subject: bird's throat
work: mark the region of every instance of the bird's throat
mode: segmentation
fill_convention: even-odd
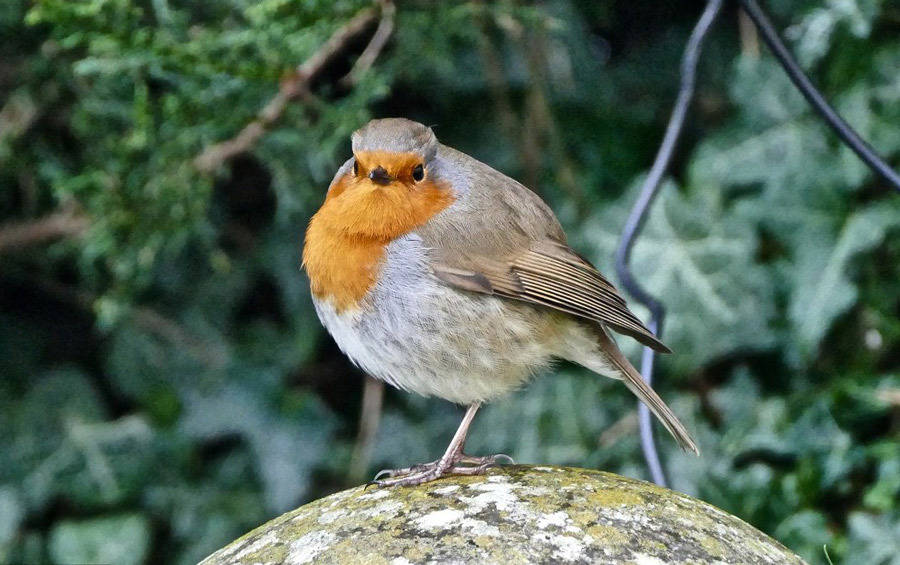
[[[330,301],[338,313],[358,307],[361,301],[377,281],[383,259],[387,242],[343,235],[329,232],[321,222],[311,221],[307,234],[303,254],[303,264],[310,279],[312,294],[318,299]]]
[[[400,185],[393,187],[375,189],[351,175],[347,175],[332,186],[324,204],[311,220],[307,230],[303,253],[303,264],[310,279],[312,294],[318,299],[330,301],[338,312],[357,308],[368,292],[377,282],[388,243],[421,226],[453,202],[454,198],[450,189],[428,181],[412,186]]]

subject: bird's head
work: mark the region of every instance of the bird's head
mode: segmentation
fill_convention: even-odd
[[[388,241],[419,227],[454,201],[454,193],[451,184],[442,178],[434,165],[438,143],[431,129],[419,123],[404,119],[392,118],[371,121],[352,135],[353,156],[339,170],[329,189],[325,202],[310,226],[323,223],[344,235]]]

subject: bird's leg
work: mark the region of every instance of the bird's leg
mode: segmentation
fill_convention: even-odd
[[[454,474],[473,475],[482,473],[488,468],[505,460],[513,464],[512,458],[504,454],[500,454],[483,457],[474,457],[464,454],[463,450],[469,428],[480,405],[476,403],[469,406],[458,429],[442,457],[433,462],[395,470],[383,470],[378,473],[371,483],[378,486],[417,485],[434,480],[446,474]],[[389,478],[379,480],[383,475]]]

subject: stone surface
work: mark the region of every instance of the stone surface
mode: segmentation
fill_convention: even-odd
[[[310,503],[265,524],[203,560],[202,565],[253,564],[354,563],[404,565],[414,563],[632,563],[638,565],[670,563],[740,563],[793,564],[804,562],[777,542],[737,518],[697,499],[644,482],[594,470],[551,467],[505,466],[478,477],[449,477],[417,487],[350,489]]]

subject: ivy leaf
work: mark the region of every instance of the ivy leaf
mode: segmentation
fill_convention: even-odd
[[[139,565],[144,563],[150,545],[150,528],[146,518],[138,514],[119,515],[81,521],[64,521],[55,526],[50,536],[49,551],[53,563],[114,563],[124,565]]]
[[[848,555],[852,555],[860,563],[865,563],[871,565],[900,565],[900,518],[895,514],[886,513],[879,515],[873,515],[860,512],[853,512],[849,518],[849,542]]]
[[[869,206],[851,214],[835,239],[818,240],[798,249],[794,267],[791,271],[794,278],[792,297],[790,302],[789,315],[796,344],[803,356],[809,357],[815,353],[820,342],[837,317],[853,306],[856,302],[858,292],[848,273],[851,262],[856,257],[880,244],[884,239],[889,229],[900,226],[900,207],[894,199]]]
[[[598,442],[614,451],[636,447],[633,443],[619,442],[622,438],[636,435],[626,421],[619,427],[627,431],[620,433],[614,431],[610,439],[600,440],[602,434],[635,409],[634,397],[619,383],[586,371],[563,370],[539,378],[524,390],[507,399],[486,406],[477,423],[480,433],[474,433],[470,441],[473,452],[486,453],[506,452],[518,462],[597,466],[597,461],[585,463],[589,459],[600,456],[599,451],[604,451],[603,456],[609,455],[609,449],[598,449]],[[603,468],[608,468],[609,461],[605,459]]]
[[[0,562],[7,562],[9,557],[10,550],[14,541],[20,525],[23,521],[25,517],[25,509],[14,487],[7,485],[2,485],[0,488]]]
[[[797,552],[810,562],[816,562],[822,554],[822,548],[831,544],[833,540],[833,535],[829,530],[826,516],[819,512],[811,510],[803,510],[790,516],[781,522],[775,530],[774,537],[791,549]]]
[[[166,517],[169,525],[167,532],[171,545],[178,548],[177,556],[167,557],[166,562],[172,565],[194,565],[220,547],[270,518],[273,514],[266,509],[255,472],[252,454],[246,446],[241,446],[199,467],[192,463],[190,473],[158,475],[153,477],[154,484],[148,486],[142,499],[144,511],[156,518]]]
[[[768,327],[774,311],[772,278],[766,267],[755,262],[757,239],[752,223],[734,214],[724,206],[716,190],[699,189],[684,195],[668,182],[663,188],[635,245],[631,264],[635,276],[650,293],[661,298],[667,310],[664,338],[677,354],[667,357],[683,374],[713,359],[742,350],[756,350],[768,348],[774,343],[774,333]],[[619,230],[635,197],[635,191],[631,189],[618,203],[590,222],[604,228],[588,232],[587,237],[604,256],[611,257],[619,238]]]
[[[7,402],[0,397],[0,409],[10,416],[9,421],[0,423],[0,449],[4,454],[5,463],[0,468],[0,481],[22,485],[21,495],[24,504],[31,511],[42,508],[56,497],[64,498],[89,509],[120,503],[139,491],[141,478],[157,455],[158,437],[142,416],[135,414],[124,416],[116,420],[107,420],[98,395],[84,374],[74,368],[47,372],[19,401]]]
[[[832,34],[841,27],[845,27],[855,36],[862,39],[869,36],[875,19],[879,13],[880,3],[876,0],[829,0],[823,6],[810,11],[792,31],[792,35],[797,39],[797,57],[803,67],[809,67],[827,54],[832,44]]]
[[[313,469],[328,452],[334,428],[333,418],[324,406],[311,397],[304,399],[296,413],[287,413],[271,403],[252,384],[252,377],[261,371],[238,370],[245,374],[242,382],[233,382],[214,392],[190,391],[184,397],[185,412],[180,422],[182,432],[195,439],[212,440],[236,434],[248,442],[256,460],[256,470],[264,485],[266,506],[274,512],[283,512],[295,506],[306,492],[311,482]]]
[[[872,447],[870,451],[878,461],[877,481],[869,488],[864,497],[864,503],[867,507],[883,511],[887,511],[896,505],[896,501],[900,495],[900,459],[896,455],[897,443],[887,440]]]

